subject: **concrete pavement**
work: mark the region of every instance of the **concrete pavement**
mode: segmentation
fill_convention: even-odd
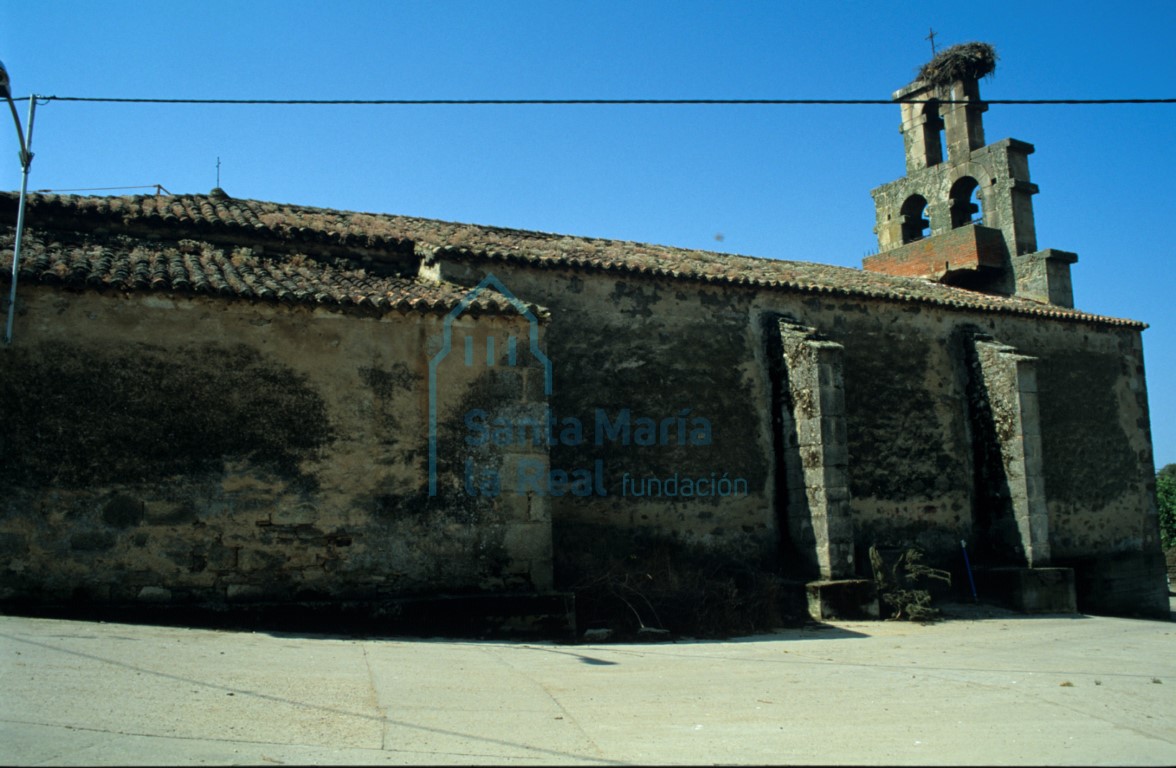
[[[132,764],[679,763],[944,764],[1174,764],[1176,756],[1176,623],[1095,617],[1026,617],[992,608],[956,607],[956,619],[929,625],[889,622],[840,622],[723,642],[599,645],[354,638],[220,631],[0,616],[0,763],[29,765]]]

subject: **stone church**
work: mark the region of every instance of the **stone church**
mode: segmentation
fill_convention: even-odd
[[[1023,610],[1070,610],[1167,617],[1168,600],[1159,541],[1140,322],[1076,310],[1069,277],[1075,254],[1037,247],[1026,142],[985,142],[979,69],[929,73],[897,92],[908,175],[873,191],[879,251],[859,269],[241,199],[225,193],[114,197],[31,195],[19,269],[14,339],[0,350],[0,604],[140,605],[149,610],[191,606],[354,604],[381,606],[446,596],[458,613],[491,598],[570,596],[606,616],[609,600],[643,626],[676,629],[674,617],[707,608],[736,626],[750,594],[789,607],[794,592],[814,616],[877,608],[869,551],[920,550],[927,563],[952,572],[957,596],[1000,599]],[[16,195],[0,195],[6,223],[15,220]],[[11,260],[12,224],[2,242]]]

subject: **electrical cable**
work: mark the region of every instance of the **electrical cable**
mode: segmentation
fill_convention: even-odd
[[[886,105],[936,102],[942,104],[1008,105],[1115,105],[1138,104],[1176,104],[1176,98],[1061,99],[989,99],[967,100],[923,99],[221,99],[86,97],[36,95],[39,100],[48,101],[106,103],[230,105],[385,105],[420,106],[541,105],[836,105]],[[27,96],[13,100],[27,100]]]

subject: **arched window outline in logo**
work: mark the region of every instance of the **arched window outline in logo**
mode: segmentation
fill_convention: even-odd
[[[448,355],[452,349],[452,324],[486,289],[491,288],[500,295],[494,298],[503,298],[529,322],[529,348],[532,355],[544,365],[544,395],[549,398],[552,393],[552,363],[539,346],[539,320],[525,303],[519,299],[492,273],[487,273],[480,283],[465,295],[443,320],[442,345],[439,351],[429,359],[428,397],[429,401],[429,467],[428,476],[430,497],[437,496],[437,367]],[[508,365],[514,365],[514,360],[512,355],[508,360]],[[469,361],[467,350],[467,365],[473,364]]]

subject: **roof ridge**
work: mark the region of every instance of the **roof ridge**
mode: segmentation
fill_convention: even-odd
[[[922,279],[872,273],[847,267],[723,254],[714,255],[747,259],[774,266],[789,265],[834,270],[863,278],[862,282],[891,282],[891,285],[848,286],[832,285],[821,281],[783,278],[771,279],[746,275],[736,277],[722,273],[717,274],[685,271],[656,266],[642,266],[620,260],[610,261],[568,257],[544,259],[524,254],[449,246],[435,249],[433,259],[442,254],[477,260],[524,263],[541,268],[565,267],[603,271],[618,271],[653,278],[666,278],[711,284],[720,284],[805,293],[851,296],[882,300],[919,303],[948,308],[1031,316],[1117,326],[1147,328],[1146,324],[1133,320],[1095,314],[1057,306],[1026,298],[983,293]],[[932,295],[925,295],[908,289],[917,284]]]
[[[187,193],[169,196],[143,195],[109,197],[33,195],[32,220],[41,205],[82,212],[88,216],[164,222],[196,239],[263,247],[270,243],[297,250],[314,247],[332,255],[379,261],[395,260],[404,275],[441,254],[454,258],[517,262],[540,268],[568,267],[708,283],[920,303],[932,306],[1144,328],[1146,324],[1033,301],[1027,298],[985,294],[920,279],[870,272],[850,267],[694,249],[634,241],[606,239],[382,213],[358,212],[294,204]],[[15,206],[15,193],[1,193]]]

